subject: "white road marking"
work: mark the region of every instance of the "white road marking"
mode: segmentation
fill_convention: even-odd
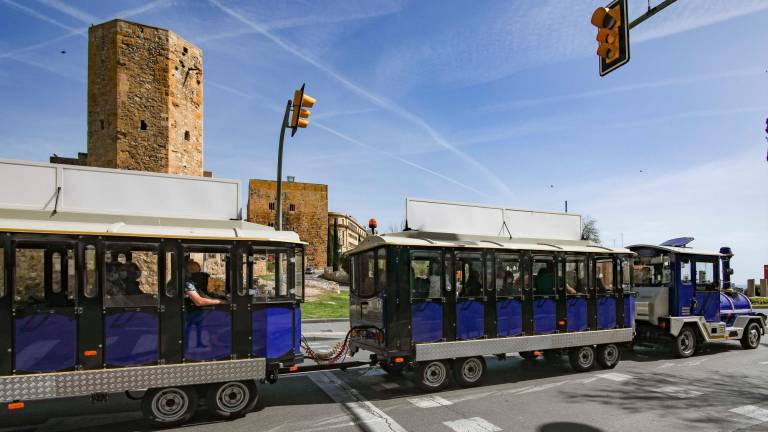
[[[739,407],[729,410],[731,412],[743,415],[764,422],[768,421],[768,410],[764,409],[751,405],[744,405],[746,406]]]
[[[400,384],[392,382],[383,382],[378,384],[378,387],[382,388],[386,390],[389,390],[402,387],[400,385]]]
[[[763,361],[765,362],[759,362],[759,364],[764,365],[768,365],[768,361]]]
[[[675,363],[665,363],[657,367],[657,369],[661,369],[675,366]]]
[[[571,380],[568,380],[564,381],[546,384],[540,386],[536,386],[527,390],[521,391],[516,394],[523,394],[535,392],[545,390],[565,384],[569,382]]]
[[[599,377],[591,377],[586,379],[578,381],[577,382],[585,384],[588,383],[590,383],[599,379]]]
[[[451,405],[454,403],[439,396],[430,396],[415,398],[411,398],[407,400],[417,407],[422,408],[431,408],[441,406],[446,406]]]
[[[622,382],[633,378],[632,376],[619,373],[611,372],[612,373],[599,374],[598,377],[608,379],[613,381]]]
[[[707,358],[701,358],[699,359],[685,363],[684,365],[689,366],[694,366],[699,365],[704,362],[707,361]]]
[[[308,375],[311,380],[332,399],[343,406],[357,422],[360,427],[368,432],[407,432],[404,428],[388,415],[368,401],[357,391],[336,377],[331,372],[324,371]]]
[[[486,392],[474,394],[469,395],[457,398],[453,398],[452,402],[457,403],[465,401],[478,399],[496,394],[500,394],[502,392],[492,391],[490,392]]]
[[[474,418],[463,419],[452,421],[442,422],[447,426],[456,432],[497,432],[502,431],[502,429],[479,417],[472,417]]]
[[[691,398],[704,394],[703,392],[692,390],[688,388],[671,386],[670,386],[653,389],[653,391],[665,394],[669,396],[677,397],[682,399]]]

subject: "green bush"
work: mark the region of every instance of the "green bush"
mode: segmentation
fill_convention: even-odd
[[[749,297],[750,300],[753,305],[768,305],[768,297]]]

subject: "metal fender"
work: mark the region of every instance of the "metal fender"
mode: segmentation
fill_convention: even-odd
[[[760,326],[762,334],[766,334],[766,319],[764,315],[745,315],[741,316],[738,316],[735,321],[733,327],[744,329],[751,322],[757,322]]]
[[[690,323],[694,324],[699,330],[699,335],[707,339],[709,335],[706,326],[706,322],[704,318],[705,317],[696,316],[692,317],[669,317],[670,326],[669,331],[672,336],[677,337],[681,330],[684,325]]]

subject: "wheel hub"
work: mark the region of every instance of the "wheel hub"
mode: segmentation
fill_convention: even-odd
[[[479,379],[482,370],[482,366],[477,359],[468,359],[463,363],[462,368],[462,375],[465,380],[469,382],[473,382]]]
[[[248,390],[240,383],[230,383],[220,387],[216,395],[218,407],[222,410],[228,412],[236,412],[242,409],[248,403]]]
[[[174,389],[168,389],[157,394],[153,401],[153,406],[155,414],[158,418],[164,421],[173,421],[181,417],[188,407],[188,400],[185,394],[178,390]]]

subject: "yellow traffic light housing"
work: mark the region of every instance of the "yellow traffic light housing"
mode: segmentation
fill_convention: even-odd
[[[291,136],[295,135],[297,128],[306,128],[309,124],[308,117],[312,114],[310,110],[303,108],[309,108],[313,107],[316,101],[314,98],[304,93],[305,84],[303,84],[301,88],[295,91],[292,106],[292,114],[289,126],[292,130]]]
[[[605,7],[600,7],[595,10],[591,19],[591,23],[599,29],[596,38],[599,44],[597,50],[599,61],[600,76],[604,76],[612,71],[628,62],[630,57],[629,52],[629,25],[627,0],[615,0]]]

